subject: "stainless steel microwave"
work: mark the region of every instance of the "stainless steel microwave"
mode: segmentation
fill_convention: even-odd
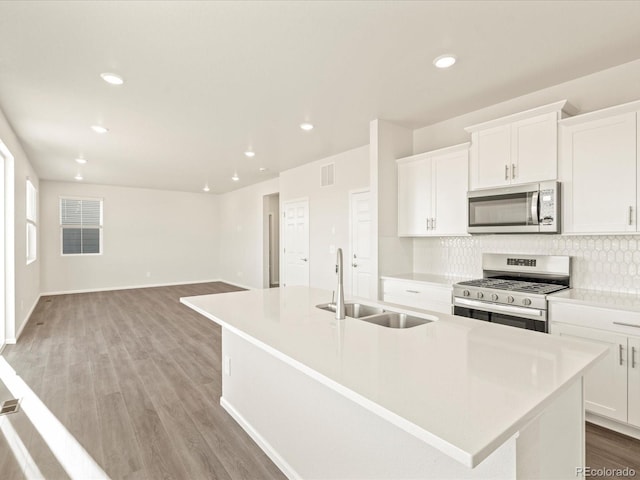
[[[496,189],[473,191],[468,192],[468,232],[472,234],[487,233],[560,233],[560,183],[554,181],[505,187]]]

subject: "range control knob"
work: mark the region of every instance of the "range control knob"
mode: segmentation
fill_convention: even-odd
[[[484,294],[482,292],[478,292],[477,294],[477,298],[481,298],[480,299],[484,297]]]
[[[464,291],[463,289],[463,296],[467,297],[470,296],[470,291],[465,289]]]
[[[507,298],[507,302],[509,303],[513,303],[515,301],[513,296],[508,296]]]
[[[492,302],[493,301],[497,301],[499,297],[498,296],[498,295],[494,293],[494,294],[491,295]]]
[[[529,298],[524,298],[522,301],[523,304],[527,306],[531,305],[532,302],[531,301]]]

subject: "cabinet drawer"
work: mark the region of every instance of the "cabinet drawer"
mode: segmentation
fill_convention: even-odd
[[[591,306],[557,302],[550,302],[549,307],[549,319],[552,324],[557,322],[579,326],[600,329],[627,335],[640,335],[640,312],[625,311]]]
[[[443,313],[451,313],[451,303],[452,287],[439,287],[415,282],[395,280],[383,280],[383,301],[418,308],[436,311]]]

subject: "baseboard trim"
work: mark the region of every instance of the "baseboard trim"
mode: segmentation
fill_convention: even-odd
[[[169,286],[187,285],[194,284],[216,282],[222,282],[243,288],[246,288],[218,278],[214,279],[191,281],[187,281],[152,284],[147,284],[127,286],[107,287],[88,289],[62,291],[44,292],[40,296],[50,296],[83,293],[89,293],[109,291],[128,290],[132,289],[153,288]]]
[[[23,321],[22,325],[16,334],[14,338],[9,338],[5,339],[6,344],[16,344],[21,335],[23,331],[30,319],[38,303],[42,296],[41,293],[35,300]]]
[[[222,279],[218,281],[220,281],[237,287],[242,288],[246,290],[254,290],[257,288],[255,287],[248,286],[246,285],[240,284],[234,281],[229,281]]]
[[[222,396],[220,399],[220,404],[229,414],[257,444],[282,472],[289,479],[301,480],[302,478],[292,467],[289,463],[284,460],[279,454],[263,436],[253,428],[251,424]]]
[[[631,425],[625,423],[621,423],[611,419],[594,414],[590,412],[586,412],[586,421],[631,437],[638,439],[640,439],[640,429]]]

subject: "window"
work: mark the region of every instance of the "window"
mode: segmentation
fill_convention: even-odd
[[[60,218],[62,255],[70,255],[102,254],[102,199],[60,198]]]
[[[37,258],[37,191],[30,179],[26,179],[26,258],[27,264],[34,262]]]

